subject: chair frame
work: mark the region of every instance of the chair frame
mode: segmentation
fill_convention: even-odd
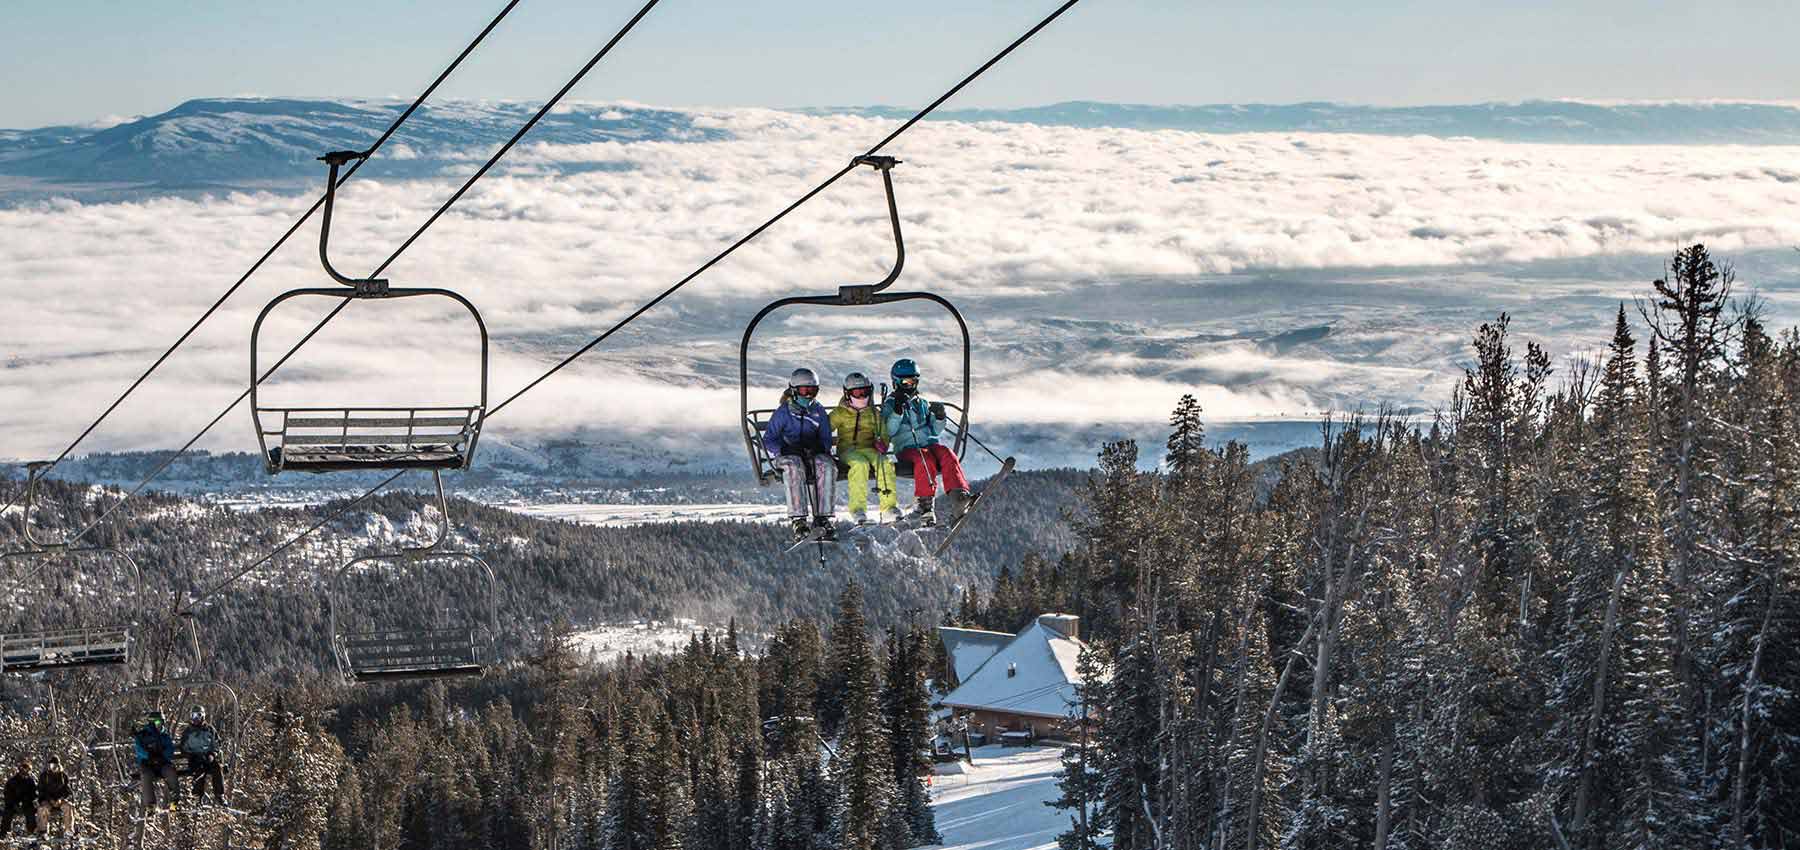
[[[328,245],[340,166],[368,157],[366,152],[338,151],[319,158],[329,166],[319,239],[319,256],[324,269],[341,287],[299,288],[282,293],[265,306],[254,322],[250,344],[250,406],[259,446],[268,473],[274,475],[284,471],[326,472],[354,470],[467,469],[474,456],[489,399],[490,337],[481,313],[467,298],[449,289],[434,287],[391,288],[386,278],[352,278],[339,272],[329,260]],[[272,312],[289,300],[308,297],[349,300],[384,300],[429,297],[453,300],[471,315],[480,336],[479,399],[474,405],[264,407],[260,399],[260,384],[265,377],[259,369],[259,344],[264,323]],[[289,446],[316,446],[311,459],[302,451],[300,461],[290,458]],[[294,351],[290,350],[269,372],[279,368]],[[304,344],[320,328],[316,327],[299,344]]]
[[[756,328],[769,315],[783,308],[802,305],[853,309],[910,301],[927,301],[940,305],[955,319],[961,334],[962,364],[962,400],[960,405],[945,403],[945,407],[956,411],[954,452],[960,460],[964,455],[972,388],[971,371],[971,336],[964,316],[951,302],[931,292],[883,292],[900,278],[905,262],[905,246],[891,172],[901,161],[889,156],[859,156],[852,164],[869,166],[881,174],[896,254],[894,264],[885,278],[873,284],[845,285],[835,295],[790,297],[777,300],[762,308],[746,327],[740,345],[740,422],[747,453],[760,486],[780,480],[781,474],[760,441],[770,409],[752,409],[750,405],[749,348]],[[910,465],[905,467],[903,477],[911,477]]]
[[[432,470],[440,516],[437,537],[427,545],[359,557],[348,562],[333,574],[327,596],[332,656],[344,680],[350,684],[404,680],[480,676],[496,661],[495,645],[499,634],[497,577],[487,561],[472,553],[441,549],[449,535],[448,505],[439,470]],[[350,609],[346,578],[361,566],[400,562],[411,563],[429,560],[457,561],[473,566],[487,587],[486,611],[482,621],[459,627],[419,628],[379,628],[347,633],[340,623],[341,613]],[[370,657],[388,660],[386,664],[366,663]]]

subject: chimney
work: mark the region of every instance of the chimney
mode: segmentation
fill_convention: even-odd
[[[1037,620],[1039,624],[1069,639],[1079,639],[1079,619],[1078,615],[1059,613],[1046,613],[1038,616]]]

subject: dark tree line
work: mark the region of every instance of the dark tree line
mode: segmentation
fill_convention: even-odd
[[[1317,452],[1294,458],[1264,494],[1239,445],[1204,447],[1197,404],[1182,400],[1159,472],[1141,473],[1134,444],[1107,445],[1089,486],[1079,548],[1058,564],[1028,563],[986,598],[965,600],[962,619],[1016,619],[1030,610],[1064,606],[1084,613],[1095,642],[1084,664],[1111,677],[1088,686],[1098,718],[1089,745],[1069,751],[1062,803],[1072,815],[1064,848],[1381,848],[1793,848],[1800,843],[1800,333],[1769,334],[1752,303],[1730,304],[1731,275],[1698,246],[1679,252],[1635,316],[1622,304],[1605,355],[1558,370],[1535,344],[1520,345],[1505,315],[1474,334],[1473,360],[1448,409],[1423,424],[1386,415],[1327,423]]]

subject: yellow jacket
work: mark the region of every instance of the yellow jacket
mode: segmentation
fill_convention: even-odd
[[[876,449],[877,440],[884,444],[889,441],[882,415],[874,403],[859,411],[842,402],[830,412],[829,417],[837,450],[839,454],[855,449]]]

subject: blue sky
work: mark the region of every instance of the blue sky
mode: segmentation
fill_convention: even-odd
[[[1640,0],[1517,0],[1503,4],[1468,0],[1327,2],[1323,0],[1086,0],[1059,24],[957,102],[961,106],[1019,106],[1075,99],[1160,103],[1338,101],[1379,104],[1454,103],[1551,97],[1800,99],[1800,12],[1791,0],[1719,0],[1706,4]],[[413,95],[502,4],[502,0],[363,0],[357,3],[247,3],[240,0],[62,0],[9,6],[0,127],[28,127],[157,112],[193,97],[244,94],[323,96]],[[662,105],[756,105],[915,104],[924,101],[1055,5],[1053,0],[916,0],[887,4],[851,4],[836,0],[667,0],[576,95],[588,99],[626,99]],[[527,0],[445,89],[444,96],[536,99],[547,95],[638,6],[638,0]]]

